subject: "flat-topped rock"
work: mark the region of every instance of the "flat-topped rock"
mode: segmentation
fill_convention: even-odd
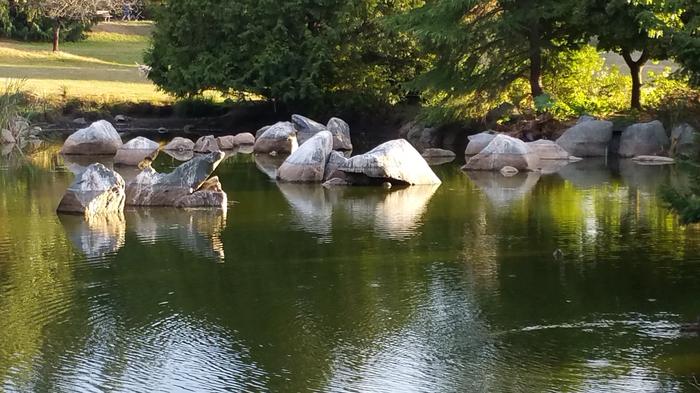
[[[255,136],[250,133],[246,132],[244,133],[240,133],[233,136],[233,142],[235,146],[248,145],[253,145],[255,142]]]
[[[606,156],[608,151],[608,146],[612,138],[613,128],[613,123],[608,121],[598,120],[587,120],[576,125],[566,130],[555,142],[565,149],[570,155],[580,157],[593,157]]]
[[[570,154],[562,147],[558,144],[552,141],[548,140],[539,140],[527,143],[528,148],[537,155],[540,160],[569,160]]]
[[[441,182],[424,159],[406,139],[398,139],[383,143],[365,154],[355,156],[347,160],[339,169],[347,174],[350,182],[360,184],[364,181],[380,184],[384,182],[413,185],[426,184],[440,184]]]
[[[180,137],[176,137],[166,145],[163,150],[169,151],[173,151],[184,152],[193,151],[195,144],[193,141],[187,138]]]
[[[656,155],[665,154],[668,150],[670,142],[662,123],[658,120],[653,122],[635,124],[625,128],[621,136],[618,154],[621,157],[632,157],[646,155]]]
[[[82,215],[88,217],[100,215],[122,214],[125,202],[125,186],[123,178],[116,172],[109,169],[100,163],[93,163],[80,173],[76,175],[75,179],[67,189],[58,206],[57,212],[62,213]]]
[[[349,151],[353,149],[350,132],[350,126],[343,120],[339,118],[333,117],[328,122],[326,128],[330,131],[333,136],[333,150]]]
[[[297,133],[291,122],[278,122],[265,130],[256,140],[254,146],[254,152],[268,154],[273,153],[291,154],[298,148]]]
[[[157,155],[160,147],[159,143],[155,142],[143,137],[137,137],[122,145],[118,150],[115,156],[114,161],[114,165],[136,166],[146,158],[154,159]]]
[[[669,157],[659,156],[641,155],[643,156],[636,156],[631,160],[641,165],[667,165],[674,164],[675,160]]]
[[[216,177],[209,179],[210,176],[226,155],[222,152],[213,152],[205,155],[198,156],[189,161],[178,166],[173,172],[161,174],[156,172],[153,168],[147,168],[126,185],[126,204],[132,206],[163,206],[186,207],[214,207],[225,208],[227,203],[227,197]]]
[[[537,155],[530,150],[524,141],[502,134],[498,134],[479,154],[470,157],[463,169],[468,170],[475,170],[498,171],[507,166],[512,167],[520,171],[529,171],[536,170],[539,161]]]
[[[193,150],[194,152],[201,153],[219,152],[221,149],[217,140],[213,135],[204,136],[199,138],[195,144]]]
[[[277,179],[288,182],[321,182],[324,178],[325,169],[328,158],[333,149],[333,135],[328,131],[321,131],[310,138],[288,157],[279,168],[277,172]]]
[[[421,153],[422,157],[426,158],[452,158],[457,157],[455,153],[449,150],[437,148],[428,148]]]
[[[60,153],[67,155],[114,155],[122,144],[121,138],[115,128],[108,122],[104,120],[100,120],[85,128],[79,130],[69,136],[64,143]]]

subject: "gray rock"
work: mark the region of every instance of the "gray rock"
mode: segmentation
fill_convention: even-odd
[[[114,127],[108,122],[104,120],[100,120],[91,124],[89,127],[81,129],[70,135],[66,140],[60,152],[67,155],[114,155],[122,144],[121,138]]]
[[[329,130],[333,136],[333,150],[339,150],[348,151],[354,149],[351,141],[350,128],[348,124],[341,119],[333,117],[329,121],[327,125],[328,132]]]
[[[435,148],[428,148],[423,151],[421,155],[426,159],[431,158],[455,158],[456,154],[450,150]]]
[[[476,155],[480,152],[495,138],[496,134],[494,131],[491,130],[468,136],[469,141],[467,147],[465,151],[465,155],[470,156]]]
[[[584,123],[584,122],[598,120],[594,117],[589,115],[581,115],[577,121],[577,124]]]
[[[214,207],[225,208],[227,204],[227,197],[216,177],[210,178],[209,177],[226,155],[222,152],[214,152],[204,155],[198,156],[176,168],[173,172],[165,174],[158,173],[152,168],[147,168],[126,185],[126,204],[132,206],[163,206],[186,207]]]
[[[635,124],[628,127],[622,132],[618,154],[620,157],[633,157],[643,155],[657,155],[666,153],[670,143],[663,125],[660,121],[651,121],[653,122]]]
[[[72,120],[73,123],[79,125],[87,125],[88,123],[86,119],[82,117],[78,118],[76,118]]]
[[[122,145],[117,152],[114,159],[114,164],[117,165],[136,166],[148,156],[152,161],[157,155],[160,147],[158,143],[143,137],[137,137]]]
[[[676,163],[673,158],[660,156],[653,156],[643,155],[641,156],[637,156],[631,159],[636,163],[642,165],[668,165]]]
[[[217,140],[213,135],[206,136],[200,137],[197,141],[194,146],[193,151],[197,153],[204,153],[217,152],[221,150],[221,149]]]
[[[590,120],[578,124],[568,129],[557,139],[556,143],[562,147],[571,155],[579,157],[592,157],[607,156],[608,146],[612,138],[613,126],[613,122],[598,120]]]
[[[236,146],[233,135],[226,135],[228,136],[224,136],[218,137],[216,139],[217,143],[220,150],[233,150]]]
[[[503,167],[508,166],[514,167],[520,171],[531,171],[537,169],[538,161],[537,155],[532,152],[522,140],[499,134],[478,154],[469,159],[463,169],[470,170],[500,171]]]
[[[326,181],[335,178],[339,178],[344,179],[345,175],[344,172],[340,171],[339,168],[346,163],[347,159],[344,155],[334,150],[330,154],[327,161],[324,172],[324,181]]]
[[[566,150],[556,143],[552,141],[548,140],[538,140],[536,141],[527,143],[528,148],[537,155],[540,160],[569,160],[570,154]]]
[[[322,182],[324,178],[324,174],[327,161],[330,154],[333,150],[333,135],[328,131],[320,131],[311,137],[286,159],[277,172],[277,178],[282,181],[289,182]]]
[[[699,150],[699,146],[696,140],[697,133],[696,129],[687,123],[676,125],[672,130],[671,135],[671,153],[675,156],[693,157],[697,155]]]
[[[68,188],[60,202],[57,209],[57,213],[77,214],[89,217],[101,215],[122,215],[125,201],[125,186],[123,178],[116,172],[111,170],[99,163],[94,163],[87,167],[83,172],[78,174],[73,182]]]
[[[255,136],[256,141],[264,132],[268,130],[271,126],[264,126],[262,127],[256,131]]]
[[[254,135],[246,132],[247,133],[242,133],[238,134],[233,137],[233,141],[234,145],[238,146],[245,145],[252,145],[255,143],[255,139],[256,139]]]
[[[308,118],[297,114],[293,114],[291,119],[293,124],[297,131],[297,136],[299,147],[310,138],[317,133],[321,131],[327,130],[326,126]]]
[[[420,154],[405,139],[398,139],[381,144],[367,153],[350,158],[339,169],[349,175],[350,183],[360,183],[364,180],[381,183],[387,181],[394,183],[415,185],[424,184],[440,184],[441,182]]]
[[[164,147],[163,150],[167,151],[188,152],[193,151],[195,144],[194,142],[187,138],[180,137],[176,137]]]
[[[298,148],[297,133],[291,122],[278,122],[267,129],[256,141],[254,147],[254,153],[264,153],[269,154],[274,152],[276,153],[291,154]]]

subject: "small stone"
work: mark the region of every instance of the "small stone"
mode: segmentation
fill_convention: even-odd
[[[199,138],[195,144],[193,148],[194,152],[202,153],[217,152],[221,150],[218,143],[216,138],[212,135],[207,135],[209,136],[204,136]]]
[[[187,138],[179,137],[175,137],[172,141],[167,144],[163,149],[167,151],[177,151],[182,152],[193,151],[195,143]]]

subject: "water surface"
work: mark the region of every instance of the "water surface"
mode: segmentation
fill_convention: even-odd
[[[275,184],[268,175],[276,163],[234,153],[216,170],[231,201],[228,210],[127,209],[125,221],[91,221],[56,215],[54,211],[73,174],[88,162],[63,160],[54,148],[28,156],[8,151],[0,160],[0,391],[156,391],[509,392],[617,392],[696,391],[692,377],[700,375],[700,337],[680,332],[679,326],[700,316],[700,228],[683,226],[663,206],[657,193],[661,185],[688,181],[676,167],[642,167],[628,162],[582,161],[549,175],[527,174],[507,179],[495,173],[463,173],[455,163],[434,168],[444,183],[439,187],[326,189],[309,185]],[[179,162],[162,153],[154,165],[161,171]]]

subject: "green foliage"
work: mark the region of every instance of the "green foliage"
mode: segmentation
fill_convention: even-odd
[[[0,130],[7,129],[11,129],[10,123],[20,115],[27,102],[27,96],[23,89],[23,85],[21,81],[14,80],[10,80],[5,83],[3,88],[0,92]]]
[[[4,37],[27,41],[50,41],[53,37],[53,22],[48,18],[42,16],[40,10],[27,4],[0,0],[0,34]],[[67,21],[63,26],[60,33],[60,39],[64,41],[78,41],[86,38],[86,32],[92,26],[92,22],[84,21]]]
[[[292,106],[331,107],[353,105],[370,105],[377,102],[395,103],[406,95],[401,83],[413,78],[423,62],[415,45],[405,34],[386,29],[381,22],[383,17],[412,6],[417,0],[382,1],[378,0],[242,0],[234,2],[219,0],[173,0],[166,3],[157,13],[153,44],[146,56],[146,61],[152,68],[150,78],[164,90],[182,97],[196,95],[206,90],[218,90],[226,95],[245,92]]]
[[[687,224],[700,222],[700,168],[694,167],[690,169],[692,178],[689,189],[685,190],[681,190],[677,188],[669,187],[661,187],[661,193],[663,200],[667,203],[670,208],[678,213],[683,223]]]

